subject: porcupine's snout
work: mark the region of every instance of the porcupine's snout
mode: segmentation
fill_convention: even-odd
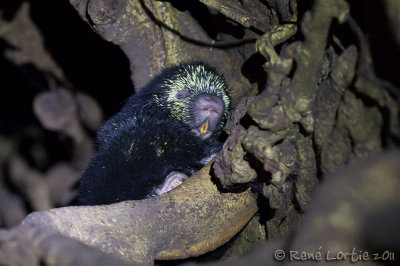
[[[193,104],[193,122],[191,126],[193,131],[196,136],[199,136],[203,139],[207,139],[211,137],[219,122],[224,111],[224,107],[223,102],[221,98],[217,96],[209,94],[203,94],[196,97]]]

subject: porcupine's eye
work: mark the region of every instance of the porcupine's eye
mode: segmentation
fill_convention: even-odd
[[[188,88],[186,88],[182,90],[177,93],[176,96],[177,99],[182,99],[187,98],[190,94],[190,92]]]

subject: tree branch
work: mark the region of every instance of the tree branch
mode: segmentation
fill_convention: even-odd
[[[35,229],[47,233],[38,241],[41,242],[58,233],[78,240],[91,246],[99,248],[108,253],[115,254],[130,263],[151,264],[154,259],[178,259],[201,255],[216,248],[225,243],[232,237],[241,230],[257,211],[256,197],[248,190],[242,193],[221,193],[209,177],[210,164],[195,175],[170,193],[149,200],[135,201],[129,201],[111,205],[90,207],[68,207],[33,213],[26,218],[21,225],[12,232],[13,236],[23,235],[16,244],[0,239],[1,250],[11,250],[18,249],[26,240],[36,237],[23,232]],[[43,247],[34,255],[38,256],[46,252],[47,247]],[[8,258],[0,257],[0,263],[6,263]]]

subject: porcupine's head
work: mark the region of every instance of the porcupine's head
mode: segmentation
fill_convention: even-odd
[[[227,91],[227,87],[224,78],[217,74],[215,70],[201,63],[191,63],[187,64],[183,64],[171,69],[169,73],[162,81],[161,86],[165,93],[167,107],[169,108],[173,117],[188,125],[191,129],[193,133],[203,139],[208,139],[215,133],[220,133],[226,121],[230,107],[230,99]]]

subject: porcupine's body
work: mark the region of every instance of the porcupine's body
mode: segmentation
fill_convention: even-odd
[[[79,202],[83,205],[109,204],[126,200],[137,200],[161,194],[180,184],[181,180],[199,170],[215,153],[221,149],[222,143],[219,138],[229,110],[229,99],[223,78],[217,75],[214,70],[199,63],[185,64],[166,70],[138,93],[130,97],[120,112],[104,124],[98,132],[97,140],[98,150],[89,164],[82,177],[79,193]]]

